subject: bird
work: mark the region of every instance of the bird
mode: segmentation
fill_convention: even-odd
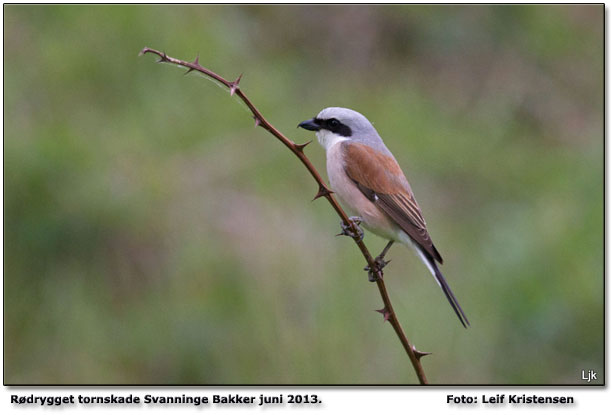
[[[371,232],[389,241],[381,254],[376,259],[379,266],[384,267],[387,263],[383,258],[395,241],[413,249],[436,280],[463,326],[467,328],[470,324],[466,316],[440,270],[443,259],[433,243],[427,229],[425,220],[408,181],[399,165],[370,121],[361,113],[347,108],[331,107],[324,109],[315,117],[299,123],[297,127],[316,132],[317,140],[326,151],[326,165],[330,187],[350,214],[355,215],[350,218],[357,226],[362,225]],[[343,225],[345,235],[353,236],[349,226]],[[364,233],[359,228],[361,239]]]

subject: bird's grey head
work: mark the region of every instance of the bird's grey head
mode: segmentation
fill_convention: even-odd
[[[298,126],[311,131],[316,131],[317,139],[326,151],[334,145],[345,140],[350,140],[362,143],[370,146],[380,151],[389,153],[376,130],[367,118],[361,114],[353,110],[339,107],[330,107],[322,110],[315,118],[302,122]]]

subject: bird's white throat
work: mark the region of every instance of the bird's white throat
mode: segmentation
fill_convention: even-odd
[[[327,151],[336,144],[340,142],[348,140],[348,138],[334,133],[328,130],[320,130],[316,132],[317,138],[322,147]]]

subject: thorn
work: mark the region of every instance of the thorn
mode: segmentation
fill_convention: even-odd
[[[157,62],[160,63],[164,62],[168,62],[168,58],[165,52],[161,52],[163,53],[160,56],[160,57]]]
[[[240,74],[237,79],[233,82],[230,82],[230,96],[233,96],[235,92],[239,87],[239,83],[243,74]]]
[[[305,147],[312,142],[312,140],[302,144],[294,144],[296,148],[297,151],[302,152]]]
[[[255,116],[253,116],[253,118],[255,122],[255,127],[256,127],[260,126],[261,122],[260,122],[259,118],[258,118]]]
[[[192,63],[193,65],[198,66],[199,66],[199,54]],[[191,72],[195,70],[194,68],[190,67],[188,67],[188,68],[184,75],[188,75]]]
[[[332,191],[328,189],[323,185],[322,186],[320,183],[318,192],[312,200],[313,201],[321,197],[326,197],[332,193],[334,193]]]
[[[430,355],[433,353],[429,352],[422,352],[416,349],[417,348],[413,345],[412,344],[412,349],[416,356],[418,361],[424,356]]]
[[[385,322],[389,320],[391,315],[390,314],[386,307],[384,307],[384,308],[376,310],[374,310],[384,315],[383,316]]]

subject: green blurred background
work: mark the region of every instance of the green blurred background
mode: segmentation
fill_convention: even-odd
[[[295,126],[328,106],[348,106],[368,116],[405,170],[427,219],[431,235],[445,259],[444,273],[473,325],[465,331],[427,270],[407,248],[395,246],[385,276],[398,315],[409,337],[419,349],[434,353],[423,362],[432,384],[580,384],[581,370],[594,369],[603,377],[603,239],[603,6],[4,6],[4,383],[30,383],[377,384],[416,383],[414,372],[392,329],[372,310],[382,307],[378,292],[362,270],[365,262],[350,239],[336,237],[340,220],[324,200],[311,202],[317,187],[295,157],[263,129],[255,129],[246,108],[213,83],[138,53],[145,45],[191,61],[199,54],[201,63],[231,80],[243,72],[242,89],[277,128],[299,143],[315,137]],[[314,143],[305,152],[325,175],[324,151]],[[385,241],[367,234],[365,242],[377,254]]]

